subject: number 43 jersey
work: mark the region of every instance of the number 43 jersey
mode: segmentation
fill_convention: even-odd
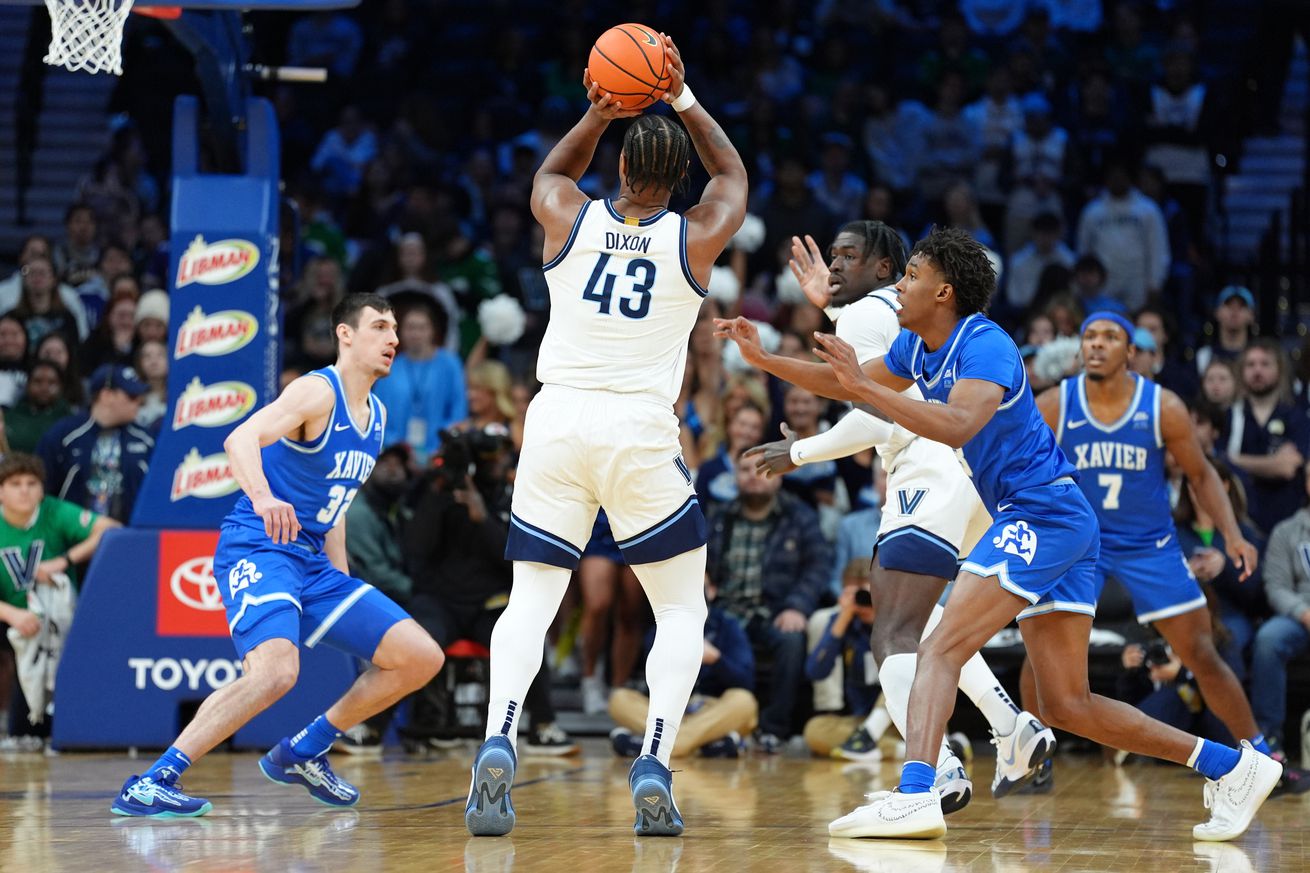
[[[622,216],[609,200],[595,200],[583,205],[562,250],[543,266],[550,294],[550,320],[539,351],[537,377],[542,383],[613,392],[653,394],[671,406],[681,389],[689,338],[706,291],[692,275],[686,256],[687,222],[681,215],[667,211],[642,219]]]
[[[1100,522],[1103,551],[1130,548],[1161,548],[1174,533],[1164,460],[1164,443],[1160,428],[1161,387],[1135,374],[1138,385],[1125,412],[1115,422],[1102,422],[1093,415],[1086,396],[1085,374],[1063,380],[1060,386],[1060,412],[1056,441],[1080,473],[1079,483]]]
[[[261,449],[262,465],[273,496],[291,504],[302,527],[296,543],[320,551],[325,534],[342,519],[361,486],[371,473],[381,448],[385,426],[385,408],[373,393],[369,395],[370,416],[367,422],[357,423],[353,420],[336,367],[329,366],[306,375],[324,379],[333,389],[335,402],[323,433],[311,443],[283,438]],[[249,497],[243,493],[225,520],[225,524],[232,523],[264,530],[264,522],[254,511]]]

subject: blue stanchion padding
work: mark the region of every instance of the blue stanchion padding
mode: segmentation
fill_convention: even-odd
[[[195,704],[239,675],[240,666],[227,631],[220,596],[209,568],[218,532],[181,532],[122,529],[107,531],[86,578],[58,670],[52,742],[56,748],[167,748],[183,727],[180,716],[185,704]],[[357,674],[352,658],[326,647],[301,650],[299,682],[288,694],[236,733],[234,746],[263,750],[298,730],[327,709],[348,688]]]

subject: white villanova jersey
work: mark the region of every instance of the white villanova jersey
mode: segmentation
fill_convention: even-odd
[[[646,219],[620,216],[608,199],[585,203],[561,252],[544,266],[552,310],[538,356],[537,379],[544,384],[635,394],[649,394],[672,406],[681,390],[689,338],[706,292],[692,276],[686,256],[687,222],[682,216],[666,210]]]

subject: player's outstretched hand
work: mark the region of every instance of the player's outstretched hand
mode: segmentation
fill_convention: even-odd
[[[822,252],[812,236],[807,234],[803,240],[793,235],[791,249],[792,255],[788,264],[808,300],[816,306],[822,309],[830,306],[832,295],[829,285],[830,272],[824,260]]]
[[[832,366],[834,374],[845,389],[860,397],[860,391],[873,383],[860,367],[856,353],[850,344],[834,335],[815,331],[815,338],[820,345],[813,350],[815,355]]]
[[[292,505],[269,495],[252,502],[252,508],[264,521],[266,533],[274,543],[285,544],[296,540],[301,527]]]
[[[607,122],[618,119],[635,117],[640,115],[642,111],[624,109],[621,102],[607,92],[602,93],[599,85],[592,80],[588,70],[584,69],[583,80],[583,85],[587,90],[587,96],[592,105],[590,110]]]
[[[784,421],[779,427],[785,439],[752,447],[743,453],[743,458],[755,458],[755,470],[766,476],[781,475],[796,469],[797,465],[792,461],[790,451],[792,445],[796,442],[797,436]]]
[[[671,38],[666,34],[661,32],[660,36],[664,42],[666,56],[669,62],[669,70],[672,82],[661,99],[671,104],[682,92],[685,81],[685,68],[679,51]]]
[[[756,365],[763,360],[764,352],[758,329],[750,320],[740,316],[732,319],[714,318],[715,338],[734,340],[739,347],[744,360],[749,364]]]
[[[1247,541],[1244,537],[1238,536],[1225,543],[1227,553],[1234,566],[1240,569],[1241,573],[1238,581],[1243,582],[1251,576],[1258,564],[1258,551],[1254,545]]]

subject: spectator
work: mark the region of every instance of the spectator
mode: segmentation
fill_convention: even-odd
[[[815,234],[822,238],[837,222],[815,197],[807,182],[806,166],[797,157],[788,157],[780,161],[772,186],[762,186],[757,198],[759,202],[751,211],[759,215],[766,228],[765,240],[752,261],[752,270],[775,267],[769,260],[794,236],[802,236],[807,233]]]
[[[703,757],[737,757],[743,735],[749,734],[757,724],[758,704],[753,693],[755,666],[751,644],[738,620],[715,606],[715,587],[707,583],[706,589],[709,608],[705,625],[702,665],[688,707],[688,714],[681,722],[671,754],[675,758],[693,755],[699,750]],[[627,758],[640,755],[649,704],[648,696],[627,688],[617,688],[610,694],[609,713],[618,726],[610,735],[615,752]],[[653,642],[653,630],[648,637],[647,652]]]
[[[808,720],[804,730],[804,738],[812,754],[864,761],[877,761],[882,759],[877,742],[892,722],[885,708],[875,706],[879,695],[877,689],[877,670],[870,646],[872,624],[876,611],[864,584],[849,584],[843,589],[835,609],[817,611],[811,618],[811,627],[818,618],[824,623],[817,644],[812,646],[805,664],[806,677],[813,682],[820,682],[840,667],[843,680],[843,713],[820,713]]]
[[[167,345],[156,340],[147,340],[138,347],[133,363],[136,370],[142,380],[149,386],[136,419],[136,423],[145,429],[152,429],[169,413],[167,387],[170,359]]]
[[[1221,409],[1225,417],[1224,431],[1228,430],[1228,415],[1239,395],[1239,380],[1233,363],[1226,360],[1216,359],[1211,361],[1202,374],[1201,383],[1201,396]]]
[[[402,547],[402,538],[412,512],[403,502],[410,480],[409,462],[410,454],[402,444],[389,447],[379,454],[372,474],[361,488],[356,500],[351,503],[346,515],[346,546],[349,565],[354,575],[368,582],[398,603],[405,604],[409,601],[414,585],[406,567]]]
[[[1244,286],[1230,285],[1223,288],[1217,296],[1214,311],[1214,321],[1218,331],[1211,341],[1197,349],[1195,359],[1198,372],[1205,373],[1211,361],[1217,359],[1236,363],[1255,335],[1255,302],[1252,293]]]
[[[1011,140],[1022,127],[1024,119],[1019,100],[1014,96],[1011,76],[1005,66],[996,66],[988,73],[984,95],[964,109],[963,115],[978,132],[982,147],[982,154],[974,173],[973,180],[985,218],[999,228],[1006,197],[1006,187],[1003,183],[1003,173],[1008,164]]]
[[[522,445],[522,430],[517,418],[517,411],[511,394],[512,380],[508,368],[499,361],[487,360],[468,368],[466,375],[466,400],[469,417],[455,426],[462,430],[483,430],[491,428],[510,437],[513,450],[517,453]]]
[[[87,397],[82,378],[82,371],[72,352],[68,339],[59,332],[46,336],[35,348],[34,360],[49,361],[59,366],[63,374],[63,396],[75,409],[85,405]]]
[[[1181,206],[1191,234],[1195,239],[1201,236],[1207,212],[1207,198],[1210,181],[1210,143],[1213,111],[1206,84],[1195,81],[1193,56],[1185,47],[1175,46],[1165,52],[1163,60],[1163,78],[1149,88],[1150,112],[1146,120],[1147,149],[1144,162],[1160,169],[1167,183],[1169,193]]]
[[[402,314],[400,324],[400,346],[388,378],[378,382],[374,391],[388,409],[387,427],[384,441],[387,445],[405,442],[414,453],[416,463],[423,465],[439,445],[441,431],[468,417],[468,410],[464,376],[459,359],[451,352],[437,346],[437,338],[445,335],[444,313],[434,304],[426,306],[415,306]]]
[[[462,638],[489,646],[493,627],[507,602],[512,580],[512,564],[504,558],[512,489],[508,481],[509,441],[503,439],[494,455],[474,455],[467,445],[457,452],[475,457],[474,472],[466,475],[462,462],[436,466],[423,483],[404,542],[415,585],[409,604],[411,614],[443,648]],[[566,755],[575,753],[578,747],[555,724],[555,713],[550,697],[550,670],[544,664],[523,700],[530,717],[528,736],[519,744],[520,754]],[[416,695],[415,727],[433,738],[442,735],[429,688]]]
[[[18,452],[34,453],[42,437],[56,422],[70,414],[71,407],[63,395],[63,370],[52,362],[38,360],[32,364],[28,373],[24,395],[11,406],[5,407],[4,426],[11,450]]]
[[[1136,327],[1148,330],[1161,352],[1153,377],[1156,382],[1185,400],[1196,397],[1200,387],[1200,383],[1194,368],[1177,357],[1177,347],[1173,340],[1176,335],[1176,322],[1166,309],[1149,303],[1137,311],[1134,320]]]
[[[43,258],[49,263],[53,263],[51,244],[45,236],[31,235],[23,242],[18,259],[19,269],[0,284],[0,313],[8,312],[18,305],[24,283],[24,269],[30,260]],[[59,286],[59,296],[67,308],[76,315],[83,311],[78,293],[72,286],[61,282]]]
[[[1288,367],[1285,355],[1277,341],[1267,338],[1257,338],[1246,348],[1241,360],[1242,397],[1232,405],[1226,439],[1226,453],[1234,465],[1249,477],[1252,517],[1262,532],[1270,532],[1276,524],[1292,515],[1302,503],[1300,476],[1301,468],[1310,452],[1310,426],[1304,414],[1291,403]]]
[[[1209,589],[1212,611],[1224,630],[1215,636],[1219,650],[1240,681],[1247,678],[1247,652],[1257,626],[1268,613],[1261,568],[1257,566],[1249,578],[1242,580],[1242,570],[1235,566],[1227,554],[1225,542],[1214,521],[1194,499],[1190,484],[1179,487],[1174,517],[1179,544],[1196,579]],[[1253,529],[1247,510],[1245,492],[1229,465],[1211,458],[1211,462],[1224,485],[1243,536],[1258,547],[1263,544],[1263,537]],[[1177,474],[1169,458],[1171,474]]]
[[[324,136],[311,160],[311,168],[317,175],[327,195],[343,203],[356,193],[362,183],[365,169],[378,153],[377,138],[357,106],[346,106],[341,110],[338,125]]]
[[[0,406],[12,407],[21,395],[28,378],[27,363],[28,339],[26,329],[21,320],[11,312],[0,316]]]
[[[936,89],[936,103],[926,118],[922,133],[919,169],[919,186],[921,195],[929,201],[943,198],[952,184],[970,178],[981,152],[976,131],[963,113],[963,102],[966,95],[965,79],[961,73],[952,69],[944,72]]]
[[[1129,309],[1140,307],[1151,296],[1161,292],[1171,261],[1163,215],[1156,204],[1132,186],[1129,169],[1121,160],[1107,163],[1104,173],[1105,191],[1085,207],[1079,221],[1077,239],[1079,255],[1095,254],[1107,269],[1107,293],[1118,299]]]
[[[728,425],[727,440],[714,456],[703,462],[696,472],[696,491],[703,508],[708,512],[711,507],[728,503],[737,498],[736,466],[742,452],[764,442],[764,432],[767,422],[764,410],[752,400],[747,400],[738,405]]]
[[[43,589],[61,584],[57,577],[67,577],[67,583],[77,586],[77,565],[90,560],[106,530],[119,526],[116,521],[46,494],[43,484],[46,472],[39,458],[23,453],[10,453],[0,460],[0,548],[15,559],[0,562],[0,622],[15,628],[21,637],[31,639],[42,631],[42,618],[29,610],[29,597],[43,597]],[[9,731],[14,734],[28,733],[30,729],[26,703],[21,694],[15,694],[10,712]],[[36,721],[43,721],[44,712],[36,712]]]
[[[303,16],[291,27],[287,48],[287,63],[296,66],[327,67],[343,87],[354,72],[363,44],[363,35],[358,25],[349,16],[333,10],[322,10]]]
[[[1072,269],[1075,261],[1074,254],[1062,241],[1063,225],[1058,213],[1043,212],[1032,220],[1032,241],[1021,248],[1011,256],[1007,271],[1006,299],[1013,308],[1021,310],[1029,306],[1035,299],[1042,274],[1051,264]]]
[[[65,240],[50,253],[55,272],[61,281],[75,288],[90,278],[99,260],[99,248],[97,242],[98,227],[94,210],[86,204],[75,203],[65,211]]]
[[[71,415],[55,423],[40,440],[37,451],[45,466],[48,490],[75,504],[123,522],[128,522],[146,474],[154,443],[153,436],[134,422],[148,388],[131,368],[117,368],[106,365],[95,372],[90,379],[92,402],[88,413]]]
[[[1265,589],[1274,615],[1258,629],[1253,645],[1250,693],[1253,714],[1272,747],[1281,746],[1286,718],[1287,682],[1287,663],[1310,649],[1310,567],[1304,557],[1310,547],[1310,508],[1303,508],[1274,527],[1264,554]],[[1305,490],[1310,494],[1310,465],[1303,472]]]
[[[332,328],[331,312],[344,293],[345,289],[340,266],[334,259],[316,256],[307,263],[300,289],[300,302],[291,308],[285,319],[286,358],[295,362],[307,370],[330,366],[336,358],[335,334]],[[391,380],[383,380],[378,386],[384,385]]]
[[[802,465],[783,476],[783,487],[822,514],[834,505],[837,479],[837,465],[835,461],[821,461]],[[784,419],[790,430],[801,440],[820,433],[821,418],[828,403],[806,389],[790,384],[784,392]],[[827,429],[827,423],[822,421],[823,429]]]
[[[1059,187],[1072,173],[1067,131],[1054,124],[1050,103],[1039,92],[1025,96],[1022,102],[1024,125],[1015,133],[1010,145],[1010,168],[1015,184],[1006,205],[1005,252],[1015,252],[1028,242],[1031,222],[1041,212],[1064,213]]]
[[[442,282],[437,282],[428,257],[427,245],[422,235],[416,232],[407,232],[394,245],[394,261],[383,275],[386,283],[376,292],[390,300],[394,306],[405,308],[413,303],[415,296],[424,301],[435,301],[445,309],[448,327],[441,342],[443,346],[454,353],[459,351],[459,335],[457,327],[459,319],[459,310],[450,288]]]
[[[864,500],[852,500],[853,504],[863,506],[850,512],[840,520],[835,545],[835,557],[830,584],[830,592],[834,600],[841,594],[844,579],[853,561],[862,560],[871,565],[870,546],[876,539],[881,520],[881,510],[886,498],[886,474],[876,453],[872,460],[870,475],[872,485],[859,492]]]
[[[707,575],[717,590],[719,607],[742,622],[756,655],[771,662],[769,692],[760,714],[758,745],[766,754],[777,754],[792,731],[795,705],[803,677],[806,623],[825,587],[832,555],[819,530],[817,514],[797,498],[780,492],[780,479],[758,475],[750,465],[738,466],[738,499],[713,515],[709,522]]]
[[[55,332],[61,332],[74,339],[85,336],[84,321],[79,323],[76,313],[64,301],[58,292],[53,264],[47,259],[39,256],[31,259],[22,269],[23,280],[18,302],[11,311],[23,322],[28,335],[29,344],[35,346],[46,335]]]
[[[708,308],[704,308],[691,334],[682,390],[674,409],[680,419],[680,443],[685,461],[691,469],[697,469],[720,450],[725,440],[725,426],[730,420],[726,406],[731,396],[723,365],[723,344],[713,336],[714,326]],[[767,397],[760,391],[760,400],[767,403]]]
[[[1073,266],[1072,279],[1072,289],[1085,313],[1110,311],[1126,315],[1128,310],[1122,301],[1105,293],[1108,276],[1105,266],[1095,255],[1085,254],[1078,259]]]
[[[1131,643],[1123,649],[1121,660],[1124,670],[1116,680],[1116,697],[1138,708],[1151,717],[1175,728],[1218,742],[1236,743],[1228,729],[1208,707],[1203,699],[1196,679],[1164,641],[1157,639],[1146,645]],[[1128,756],[1121,752],[1116,762],[1122,762]]]
[[[945,225],[963,230],[985,247],[994,251],[998,249],[998,245],[990,230],[985,225],[973,188],[969,182],[961,180],[950,185],[942,199]],[[924,230],[924,235],[931,231],[931,227]]]
[[[808,183],[820,205],[835,219],[840,222],[855,220],[859,215],[867,189],[865,182],[850,169],[854,144],[848,135],[838,132],[828,132],[821,139],[820,168],[809,175]]]
[[[1154,380],[1155,373],[1163,359],[1162,355],[1153,335],[1144,328],[1135,328],[1132,338],[1132,344],[1134,348],[1129,361],[1129,366],[1132,371],[1150,380]]]
[[[137,300],[130,296],[122,295],[111,300],[102,318],[80,349],[80,362],[84,371],[91,372],[103,365],[130,366],[135,345]]]
[[[101,247],[96,269],[87,279],[76,288],[80,306],[84,311],[84,320],[90,328],[98,324],[111,297],[111,285],[121,276],[132,276],[133,265],[129,252],[120,242],[110,242]]]
[[[138,345],[153,341],[167,344],[169,335],[170,299],[167,293],[156,288],[143,294],[138,301],[134,317],[135,323],[135,340]]]

